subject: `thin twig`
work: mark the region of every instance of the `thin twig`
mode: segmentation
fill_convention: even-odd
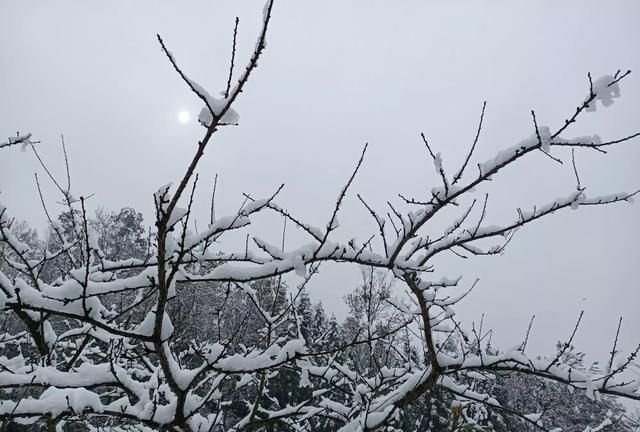
[[[454,177],[453,182],[452,180],[452,185],[455,185],[462,177],[465,169],[474,151],[478,141],[481,131],[487,102],[486,99],[483,103],[481,114],[476,134],[471,148],[467,155],[467,156],[462,166],[458,172]]]
[[[225,99],[229,97],[229,95],[233,73],[236,53],[236,41],[239,22],[239,17],[236,16],[234,30],[233,35],[232,52],[228,77],[227,84],[225,92]]]
[[[214,178],[214,182],[211,199],[210,220],[210,224],[214,223],[216,219],[215,214],[215,201],[216,191],[217,185],[218,175],[217,172]]]

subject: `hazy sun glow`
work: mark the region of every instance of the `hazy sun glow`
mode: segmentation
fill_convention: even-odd
[[[190,116],[189,112],[183,110],[178,113],[178,119],[180,123],[184,124],[190,121]]]

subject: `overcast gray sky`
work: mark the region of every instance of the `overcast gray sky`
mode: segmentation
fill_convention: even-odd
[[[614,138],[640,130],[640,1],[476,1],[472,2],[378,1],[277,1],[264,57],[236,106],[241,125],[220,131],[199,167],[201,183],[197,210],[202,226],[208,218],[208,196],[215,173],[219,174],[218,215],[235,211],[244,191],[260,196],[270,194],[282,181],[287,185],[278,202],[311,224],[322,226],[328,221],[335,198],[367,141],[371,148],[353,189],[379,208],[400,193],[425,194],[438,182],[418,134],[424,132],[451,172],[461,163],[475,133],[482,102],[487,99],[487,115],[475,161],[480,161],[532,134],[530,110],[535,108],[540,124],[557,127],[587,95],[587,71],[596,76],[627,68],[638,71],[623,82],[622,96],[610,109],[585,114],[565,137],[597,133],[604,138]],[[75,195],[95,194],[90,203],[112,209],[134,206],[152,223],[152,193],[161,185],[180,178],[204,130],[194,122],[180,124],[177,113],[185,109],[195,118],[201,106],[175,74],[158,47],[155,34],[160,33],[186,72],[214,93],[224,89],[234,16],[240,16],[238,63],[242,68],[258,33],[262,7],[260,1],[126,1],[92,2],[4,1],[0,5],[0,136],[29,131],[41,142],[39,149],[56,173],[64,173],[58,135],[64,133],[70,154]],[[481,284],[457,311],[467,324],[483,313],[505,346],[518,343],[532,314],[538,315],[530,346],[542,352],[549,352],[557,339],[567,337],[581,308],[587,313],[578,341],[579,347],[603,357],[610,348],[618,316],[624,315],[623,338],[627,349],[640,340],[640,241],[640,205],[622,204],[555,215],[518,233],[504,256],[463,261],[452,256],[438,261],[438,277],[463,275],[468,285],[478,276]],[[489,223],[514,219],[516,207],[546,203],[575,189],[570,165],[560,166],[539,154],[503,173],[479,193],[490,192]],[[640,140],[614,147],[608,155],[580,152],[577,157],[582,180],[592,194],[635,190],[640,184]],[[42,228],[45,224],[32,177],[40,170],[32,156],[15,149],[0,154],[0,198],[14,216]],[[341,318],[346,312],[341,298],[358,282],[358,269],[329,265],[312,286],[312,295]],[[340,217],[342,238],[367,238],[377,230],[351,193]],[[277,243],[280,220],[260,220],[254,230],[262,237]],[[292,230],[287,240],[292,247],[303,238]],[[46,186],[50,206],[56,207],[53,188]],[[431,227],[437,232],[447,220],[440,220]]]

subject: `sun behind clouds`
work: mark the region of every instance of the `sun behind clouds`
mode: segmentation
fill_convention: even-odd
[[[178,113],[178,121],[183,124],[185,124],[189,122],[191,118],[191,117],[188,111],[184,110],[183,110]]]

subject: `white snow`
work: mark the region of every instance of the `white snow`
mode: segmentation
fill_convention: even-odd
[[[615,80],[613,76],[609,75],[604,75],[593,81],[593,92],[596,96],[594,101],[593,101],[587,106],[586,111],[595,112],[598,100],[605,107],[611,106],[614,102],[615,99],[620,97],[620,90],[618,82],[613,83]],[[588,95],[586,99],[590,99]]]

